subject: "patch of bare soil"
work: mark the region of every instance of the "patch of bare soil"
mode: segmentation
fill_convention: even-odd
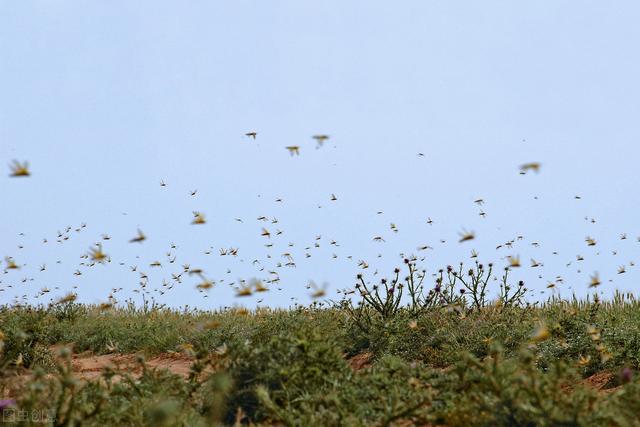
[[[137,377],[142,373],[141,365],[137,362],[138,354],[114,354],[96,355],[88,352],[77,354],[72,354],[71,358],[72,370],[76,378],[83,380],[95,380],[100,378],[105,368],[110,367],[119,373],[112,378],[116,383],[122,379],[122,374],[127,373]],[[181,353],[164,353],[145,360],[147,369],[156,369],[161,370],[165,369],[174,374],[179,375],[186,379],[189,375],[193,359]],[[22,372],[2,379],[3,390],[0,394],[0,398],[14,398],[17,390],[21,389],[32,377],[33,373],[27,369]],[[57,355],[62,346],[56,346],[50,350]],[[206,368],[203,374],[210,373]],[[70,346],[64,346],[70,350]]]
[[[117,354],[95,355],[85,353],[72,356],[72,362],[73,370],[80,378],[91,379],[98,377],[105,368],[110,367],[118,371],[122,371],[136,374],[140,374],[140,366],[136,360],[138,355],[132,354]],[[149,359],[145,359],[146,364],[149,369],[165,369],[174,374],[184,377],[188,377],[193,360],[185,355],[174,353],[165,353]]]
[[[86,379],[93,379],[99,377],[105,368],[109,367],[117,371],[130,373],[135,375],[139,375],[141,371],[140,365],[137,361],[139,354],[120,354],[116,353],[110,354],[96,355],[91,352],[85,352],[77,354],[73,354],[73,344],[51,346],[50,350],[54,354],[59,354],[60,350],[64,348],[68,349],[71,353],[73,371],[79,378]],[[172,373],[186,378],[189,374],[193,359],[182,353],[171,352],[162,354],[149,358],[145,358],[145,362],[148,369],[166,369]]]
[[[347,360],[352,369],[356,371],[369,367],[372,364],[373,354],[369,352],[365,352],[356,355]]]
[[[583,380],[584,384],[597,390],[603,393],[610,393],[616,391],[621,387],[610,387],[614,380],[614,376],[611,372],[603,371],[604,372],[599,372]]]

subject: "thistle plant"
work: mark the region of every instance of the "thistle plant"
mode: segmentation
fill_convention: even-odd
[[[361,330],[369,330],[376,319],[386,322],[404,311],[415,318],[433,308],[448,308],[456,311],[469,313],[481,310],[489,305],[489,282],[496,279],[493,275],[493,264],[489,263],[487,269],[483,264],[476,261],[474,267],[465,272],[461,262],[457,270],[450,266],[439,270],[433,288],[427,289],[425,282],[427,275],[426,270],[417,267],[415,258],[405,258],[404,263],[409,273],[401,280],[401,268],[395,268],[393,278],[389,280],[385,278],[374,284],[368,283],[362,274],[358,274],[355,289],[360,300],[354,305],[350,299],[344,299],[339,306],[344,307]],[[503,310],[524,305],[524,296],[527,290],[521,280],[515,287],[509,283],[510,268],[506,267],[499,283],[498,296],[494,304]]]
[[[493,264],[489,263],[488,269],[484,269],[484,265],[476,261],[474,270],[469,268],[466,279],[463,273],[463,263],[460,263],[459,269],[456,271],[450,266],[447,267],[447,277],[448,281],[447,288],[452,295],[455,292],[458,282],[463,286],[459,288],[459,292],[462,296],[461,301],[466,308],[468,305],[471,310],[479,310],[486,306],[487,302],[487,291],[488,283],[492,276]],[[439,279],[441,284],[443,279],[443,273],[441,269]]]

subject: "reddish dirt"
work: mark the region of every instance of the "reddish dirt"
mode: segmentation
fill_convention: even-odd
[[[114,354],[100,355],[83,354],[72,357],[72,362],[73,370],[77,373],[79,377],[90,379],[98,377],[106,367],[110,367],[129,372],[138,374],[140,371],[140,367],[136,360],[137,356],[129,354],[125,355]],[[162,354],[149,359],[145,359],[147,367],[151,369],[166,369],[173,373],[184,377],[188,377],[193,360],[185,355],[177,354]]]
[[[119,370],[136,374],[140,374],[141,368],[137,362],[138,354],[112,354],[96,355],[90,352],[86,352],[78,354],[73,354],[72,345],[65,346],[72,352],[72,367],[74,372],[78,377],[86,379],[93,379],[100,376],[105,367],[110,367]],[[189,374],[193,359],[183,353],[165,353],[149,358],[145,358],[145,363],[149,369],[166,369],[172,373],[182,376],[186,378]],[[57,354],[64,346],[56,346],[51,348],[52,354]]]
[[[117,354],[95,355],[90,352],[85,352],[80,354],[72,354],[71,358],[72,368],[75,377],[81,380],[95,380],[100,378],[104,369],[109,366],[121,373],[129,373],[136,377],[141,374],[141,368],[137,360],[138,354]],[[186,379],[189,375],[193,359],[181,353],[164,353],[154,357],[144,359],[148,369],[166,369],[172,373],[181,376]],[[15,392],[32,377],[32,373],[28,370],[14,376],[3,379],[4,390],[0,395],[1,399],[15,398]],[[51,349],[55,355],[63,346],[57,346]],[[123,378],[117,374],[113,377],[113,381],[118,382]],[[209,373],[211,369],[205,369],[205,373]]]
[[[610,372],[604,371],[595,374],[583,380],[583,384],[593,388],[603,393],[610,393],[616,391],[621,387],[610,387],[615,375]]]
[[[369,352],[365,352],[356,355],[349,359],[348,358],[348,362],[352,369],[356,371],[369,367],[371,365],[373,354]]]
[[[604,389],[606,385],[610,382],[613,377],[612,373],[604,372],[599,372],[583,380],[586,386],[587,385],[598,390]]]

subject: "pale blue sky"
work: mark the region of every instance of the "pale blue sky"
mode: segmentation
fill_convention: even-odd
[[[54,298],[76,287],[82,302],[104,301],[112,287],[122,287],[121,300],[137,288],[139,277],[127,269],[130,264],[149,274],[149,290],[157,287],[184,263],[203,268],[212,280],[226,279],[204,298],[195,290],[196,278],[186,278],[158,300],[169,304],[214,307],[230,304],[288,305],[292,296],[309,303],[307,280],[328,281],[331,298],[337,288],[351,287],[360,258],[385,275],[400,263],[399,252],[415,253],[418,245],[432,245],[423,266],[432,272],[445,264],[468,260],[471,249],[479,250],[481,261],[505,265],[507,255],[521,255],[524,267],[513,273],[539,292],[558,275],[563,276],[562,295],[585,294],[590,274],[598,270],[604,283],[600,291],[637,290],[636,268],[617,276],[616,267],[638,259],[637,178],[640,62],[636,54],[640,33],[640,7],[636,2],[502,1],[465,2],[447,1],[232,1],[226,2],[84,1],[0,1],[0,163],[28,159],[34,176],[24,179],[1,177],[0,255],[14,257],[24,268],[0,276],[0,301],[7,302],[19,295],[33,296],[46,285]],[[280,269],[282,290],[238,300],[228,282],[266,275],[290,251],[298,267]],[[105,232],[113,238],[103,244],[113,263],[82,269],[82,276],[73,276],[82,255]],[[518,175],[520,163],[541,161],[541,174]],[[57,230],[88,224],[62,244],[56,243]],[[464,228],[477,232],[476,241],[458,244],[458,232]],[[140,246],[128,243],[139,226],[150,238]],[[331,141],[317,151],[311,134],[331,134]],[[190,226],[193,209],[206,213],[208,224]],[[216,255],[219,247],[240,247],[237,259]],[[495,250],[495,246],[519,235],[526,237],[511,249]],[[172,241],[178,246],[175,265],[169,264],[165,255]],[[273,232],[274,248],[264,248],[263,225]],[[476,198],[485,198],[486,219],[479,217]],[[283,147],[301,145],[300,157],[290,157]],[[259,215],[278,218],[278,225],[255,221]],[[530,257],[545,263],[544,269],[528,268]],[[585,246],[587,234],[599,240],[596,247]],[[322,235],[321,248],[303,249],[314,244],[316,235]],[[252,129],[259,133],[255,142],[243,135]],[[260,258],[266,272],[250,264]],[[388,228],[391,221],[399,227],[397,235]],[[387,243],[371,242],[379,234]],[[163,268],[148,267],[158,259]],[[202,253],[213,245],[213,256]]]

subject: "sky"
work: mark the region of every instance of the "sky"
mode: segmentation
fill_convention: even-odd
[[[402,264],[401,252],[426,258],[419,263],[431,274],[448,264],[472,264],[471,251],[476,249],[479,261],[505,267],[509,256],[520,256],[523,266],[510,272],[513,280],[526,280],[530,300],[587,295],[590,276],[597,272],[603,284],[595,290],[609,297],[615,290],[636,292],[640,228],[637,222],[637,160],[639,155],[640,63],[635,53],[640,34],[638,2],[502,1],[319,1],[236,1],[220,2],[112,1],[75,2],[41,1],[0,2],[0,170],[7,165],[0,178],[0,256],[12,257],[21,268],[0,273],[0,303],[45,303],[73,291],[81,302],[103,303],[115,287],[118,301],[152,299],[161,304],[212,309],[234,305],[283,307],[311,303],[309,281],[327,285],[327,299],[340,299],[339,289],[352,288],[358,271],[374,282]],[[268,271],[278,271],[280,279],[269,291],[242,298],[234,296],[241,280],[274,278]],[[199,277],[184,273],[179,284],[170,275],[183,273],[183,263],[202,270],[216,285],[208,291],[198,291]],[[112,262],[89,267],[81,257],[100,241]],[[31,177],[11,178],[9,162],[29,161]],[[540,162],[540,173],[520,174],[520,164]],[[193,210],[206,214],[207,224],[193,225]],[[476,239],[459,244],[459,232],[474,231]],[[318,149],[312,135],[327,134],[331,138]],[[143,243],[129,243],[140,228],[148,238]],[[219,249],[238,248],[238,256],[219,256]],[[300,156],[290,156],[285,146],[300,146]],[[588,235],[599,242],[591,248],[584,241]],[[285,253],[290,253],[296,265],[287,267]],[[141,271],[149,277],[140,293]],[[512,247],[495,248],[518,237]],[[530,268],[531,257],[545,266]],[[273,234],[270,238],[261,235],[263,226]],[[256,140],[244,135],[255,130]],[[370,268],[358,268],[360,259]]]

